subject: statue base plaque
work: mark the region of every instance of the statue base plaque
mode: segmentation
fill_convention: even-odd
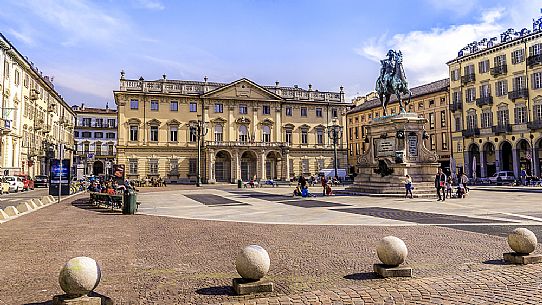
[[[423,124],[428,120],[413,113],[401,113],[374,119],[366,128],[366,150],[358,159],[358,172],[353,185],[347,190],[353,193],[364,195],[398,196],[405,197],[405,177],[408,173],[411,177],[414,188],[413,193],[418,197],[436,197],[434,185],[434,178],[439,168],[438,157],[435,153],[425,148],[424,142],[426,135]]]

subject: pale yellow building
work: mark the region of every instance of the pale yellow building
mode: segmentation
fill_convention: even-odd
[[[530,175],[541,176],[542,141],[542,33],[539,20],[534,22],[532,31],[524,30],[517,32],[509,30],[496,37],[469,44],[458,53],[458,57],[448,62],[450,74],[450,107],[453,119],[453,155],[456,159],[460,171],[464,170],[471,178],[476,171],[476,177],[488,177],[501,170],[513,171],[518,179],[523,168]]]
[[[441,167],[445,168],[449,167],[449,162],[451,153],[450,140],[450,114],[448,106],[449,86],[449,79],[444,79],[411,88],[411,102],[406,108],[408,112],[414,112],[426,118],[427,122],[424,127],[427,132],[428,138],[424,140],[427,149],[436,153]],[[374,118],[380,118],[383,114],[383,109],[380,101],[374,92],[363,97],[355,99],[357,106],[348,111],[347,118],[348,162],[353,173],[355,171],[355,167],[358,163],[358,157],[362,155],[368,147],[369,143],[366,142],[365,126],[369,124]],[[392,96],[388,105],[388,112],[391,115],[399,113],[399,105],[396,96]]]
[[[310,84],[307,90],[299,87],[281,87],[278,82],[273,86],[261,86],[245,78],[229,83],[220,83],[205,81],[184,81],[163,79],[154,81],[127,80],[121,72],[120,89],[114,92],[118,113],[118,134],[117,159],[119,164],[126,164],[127,178],[142,178],[148,176],[167,178],[172,181],[183,182],[195,180],[197,159],[197,137],[193,127],[198,121],[204,122],[207,133],[204,138],[202,153],[202,174],[204,182],[234,182],[240,179],[246,181],[252,179],[288,179],[292,176],[317,174],[319,170],[333,168],[333,146],[327,132],[328,128],[334,124],[345,126],[346,112],[351,104],[345,102],[342,87],[340,92],[321,92],[313,89]],[[346,141],[341,139],[337,145],[339,168],[346,168]]]
[[[75,114],[69,106],[55,90],[52,79],[44,75],[0,33],[0,61],[3,65],[0,75],[0,92],[2,92],[2,108],[0,122],[1,143],[0,148],[0,174],[7,175],[21,174],[26,173],[33,177],[40,174],[48,175],[50,158],[60,158],[59,143],[63,143],[62,158],[71,159],[74,141],[73,130],[75,119]]]

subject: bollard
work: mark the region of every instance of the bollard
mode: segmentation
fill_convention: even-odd
[[[412,277],[412,267],[398,266],[404,262],[408,254],[408,250],[405,243],[399,238],[392,236],[387,236],[379,241],[376,248],[378,257],[382,264],[373,264],[373,271],[384,277]]]
[[[12,217],[13,216],[18,216],[16,215],[20,214],[18,210],[13,206],[9,206],[5,208],[4,211],[7,215]]]
[[[274,284],[270,281],[261,279],[269,272],[270,263],[270,259],[266,250],[260,246],[256,245],[251,245],[242,249],[235,261],[236,269],[239,274],[243,278],[234,278],[232,282],[235,292],[239,295],[262,292],[272,292],[274,289]]]
[[[520,264],[522,265],[538,263],[542,263],[542,255],[536,254],[530,254],[536,249],[537,243],[537,238],[533,232],[525,228],[518,228],[509,233],[507,240],[510,247],[514,252],[503,253],[503,259],[507,262],[515,264]]]
[[[28,212],[32,210],[32,208],[28,202],[24,202],[22,203],[21,203],[16,207],[20,214],[21,213]]]
[[[5,220],[9,218],[10,216],[7,214],[1,209],[0,210],[0,220]]]

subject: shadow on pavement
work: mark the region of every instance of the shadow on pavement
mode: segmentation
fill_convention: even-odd
[[[344,279],[353,280],[365,280],[376,279],[380,278],[376,273],[372,272],[364,272],[362,273],[356,273],[347,275],[343,277]]]
[[[196,293],[202,295],[226,295],[231,296],[235,295],[235,291],[234,291],[232,286],[214,286],[216,287],[211,287],[203,288],[196,290]]]
[[[46,301],[46,302],[30,303],[26,303],[23,305],[51,305],[54,303],[51,301]]]
[[[102,214],[117,215],[122,214],[121,211],[117,210],[112,210],[111,208],[101,207],[95,206],[90,203],[88,198],[82,198],[84,199],[79,199],[72,202],[72,206],[82,209],[95,212],[104,213]]]
[[[483,264],[498,265],[507,265],[507,263],[502,259],[495,259],[491,260],[487,260],[483,262]]]

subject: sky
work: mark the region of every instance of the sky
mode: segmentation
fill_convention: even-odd
[[[541,17],[542,2],[533,0],[408,0],[371,1],[367,0],[218,0],[193,1],[177,0],[0,0],[0,32],[46,75],[54,76],[55,88],[70,105],[84,104],[96,107],[114,106],[113,90],[119,89],[120,70],[124,70],[128,79],[158,80],[166,73],[168,79],[201,80],[207,75],[209,81],[228,83],[244,77],[263,85],[274,85],[276,80],[283,86],[297,85],[306,89],[310,83],[316,91],[337,91],[343,85],[347,99],[373,91],[381,62],[388,49],[402,50],[406,76],[411,87],[448,77],[446,62],[456,57],[459,50],[470,42],[496,36],[508,29],[532,28],[532,19]]]

